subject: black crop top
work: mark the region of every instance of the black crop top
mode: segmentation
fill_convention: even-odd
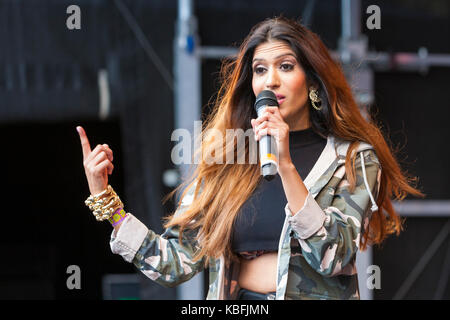
[[[276,175],[274,179],[270,181],[262,180],[248,200],[243,205],[234,224],[232,238],[232,251],[236,253],[241,253],[241,257],[251,258],[259,255],[267,251],[277,251],[279,239],[284,221],[285,215],[283,209],[287,202],[280,176]],[[289,132],[289,141],[291,158],[300,176],[304,180],[318,159],[326,144],[327,140],[314,132],[311,128],[308,129]]]

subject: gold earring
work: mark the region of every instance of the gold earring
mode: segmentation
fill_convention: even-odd
[[[321,104],[321,100],[318,96],[318,91],[312,87],[311,86],[309,93],[309,97],[311,101],[312,106],[317,110],[320,111],[322,108]],[[320,106],[317,106],[316,103],[320,103]]]

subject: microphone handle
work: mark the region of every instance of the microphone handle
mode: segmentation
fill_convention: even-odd
[[[261,173],[265,179],[269,181],[273,179],[277,173],[278,169],[278,164],[276,143],[275,138],[269,135],[261,137],[259,141],[259,153],[260,157]],[[258,117],[262,113],[265,108],[259,108]]]

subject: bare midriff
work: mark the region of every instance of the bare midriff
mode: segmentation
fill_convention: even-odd
[[[240,270],[238,282],[240,287],[249,290],[256,292],[263,293],[276,292],[277,263],[277,252],[268,252],[250,260],[244,258],[240,258]]]

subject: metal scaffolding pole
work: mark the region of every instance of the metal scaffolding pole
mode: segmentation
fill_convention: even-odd
[[[186,129],[191,133],[191,137],[194,137],[194,121],[201,121],[201,58],[199,54],[199,38],[197,32],[197,21],[193,11],[193,1],[189,0],[178,0],[178,15],[175,28],[174,55],[175,95],[174,99],[175,103],[175,128],[181,128]],[[177,299],[182,300],[200,300],[204,299],[203,286],[203,277],[204,273],[200,272],[190,280],[177,287]],[[181,175],[184,176],[188,173],[188,165],[182,163],[179,167]],[[193,145],[194,141],[190,143]]]

